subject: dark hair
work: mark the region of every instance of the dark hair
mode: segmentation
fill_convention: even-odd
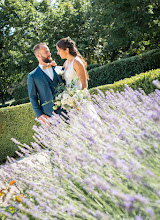
[[[58,41],[56,45],[58,47],[61,49],[66,50],[68,48],[69,48],[69,52],[72,56],[76,57],[77,56],[81,59],[86,69],[87,69],[87,63],[82,55],[79,53],[77,48],[76,47],[76,43],[69,37],[65,38],[63,38]],[[87,79],[89,79],[89,76],[87,72]]]
[[[47,46],[46,43],[40,43],[36,45],[35,45],[33,49],[34,54],[36,55],[36,53],[40,48],[42,46]]]

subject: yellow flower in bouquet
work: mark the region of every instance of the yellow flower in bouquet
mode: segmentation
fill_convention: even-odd
[[[68,103],[67,103],[70,107],[74,107],[75,105],[75,101],[73,97],[69,97],[71,98],[68,98]]]
[[[57,101],[56,104],[58,107],[61,106],[61,101]]]

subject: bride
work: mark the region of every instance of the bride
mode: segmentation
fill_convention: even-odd
[[[78,87],[80,89],[88,88],[88,82],[89,76],[86,69],[87,68],[87,64],[84,59],[78,51],[77,49],[74,41],[68,37],[67,38],[63,38],[57,42],[56,46],[57,48],[57,53],[61,58],[62,59],[66,59],[66,60],[63,66],[64,68],[65,74],[64,72],[64,77],[67,87],[73,80],[75,83],[77,88]],[[78,77],[78,81],[77,79]]]
[[[63,66],[64,70],[64,78],[67,86],[71,85],[73,81],[76,88],[77,88],[81,90],[88,88],[88,84],[89,76],[87,72],[87,64],[85,60],[82,56],[78,51],[75,43],[71,38],[67,37],[68,38],[63,38],[58,41],[56,45],[57,49],[57,53],[61,58],[62,59],[66,59],[66,60]],[[86,106],[87,111],[91,117],[99,121],[100,123],[100,119],[92,105],[88,103]]]

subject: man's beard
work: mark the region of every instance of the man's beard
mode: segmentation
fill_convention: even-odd
[[[41,56],[42,61],[46,63],[51,63],[53,61],[52,58],[48,58]]]

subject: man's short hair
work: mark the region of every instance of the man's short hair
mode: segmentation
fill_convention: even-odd
[[[43,46],[47,46],[46,43],[40,43],[36,45],[35,45],[33,49],[34,54],[36,55],[36,54],[42,45]]]

